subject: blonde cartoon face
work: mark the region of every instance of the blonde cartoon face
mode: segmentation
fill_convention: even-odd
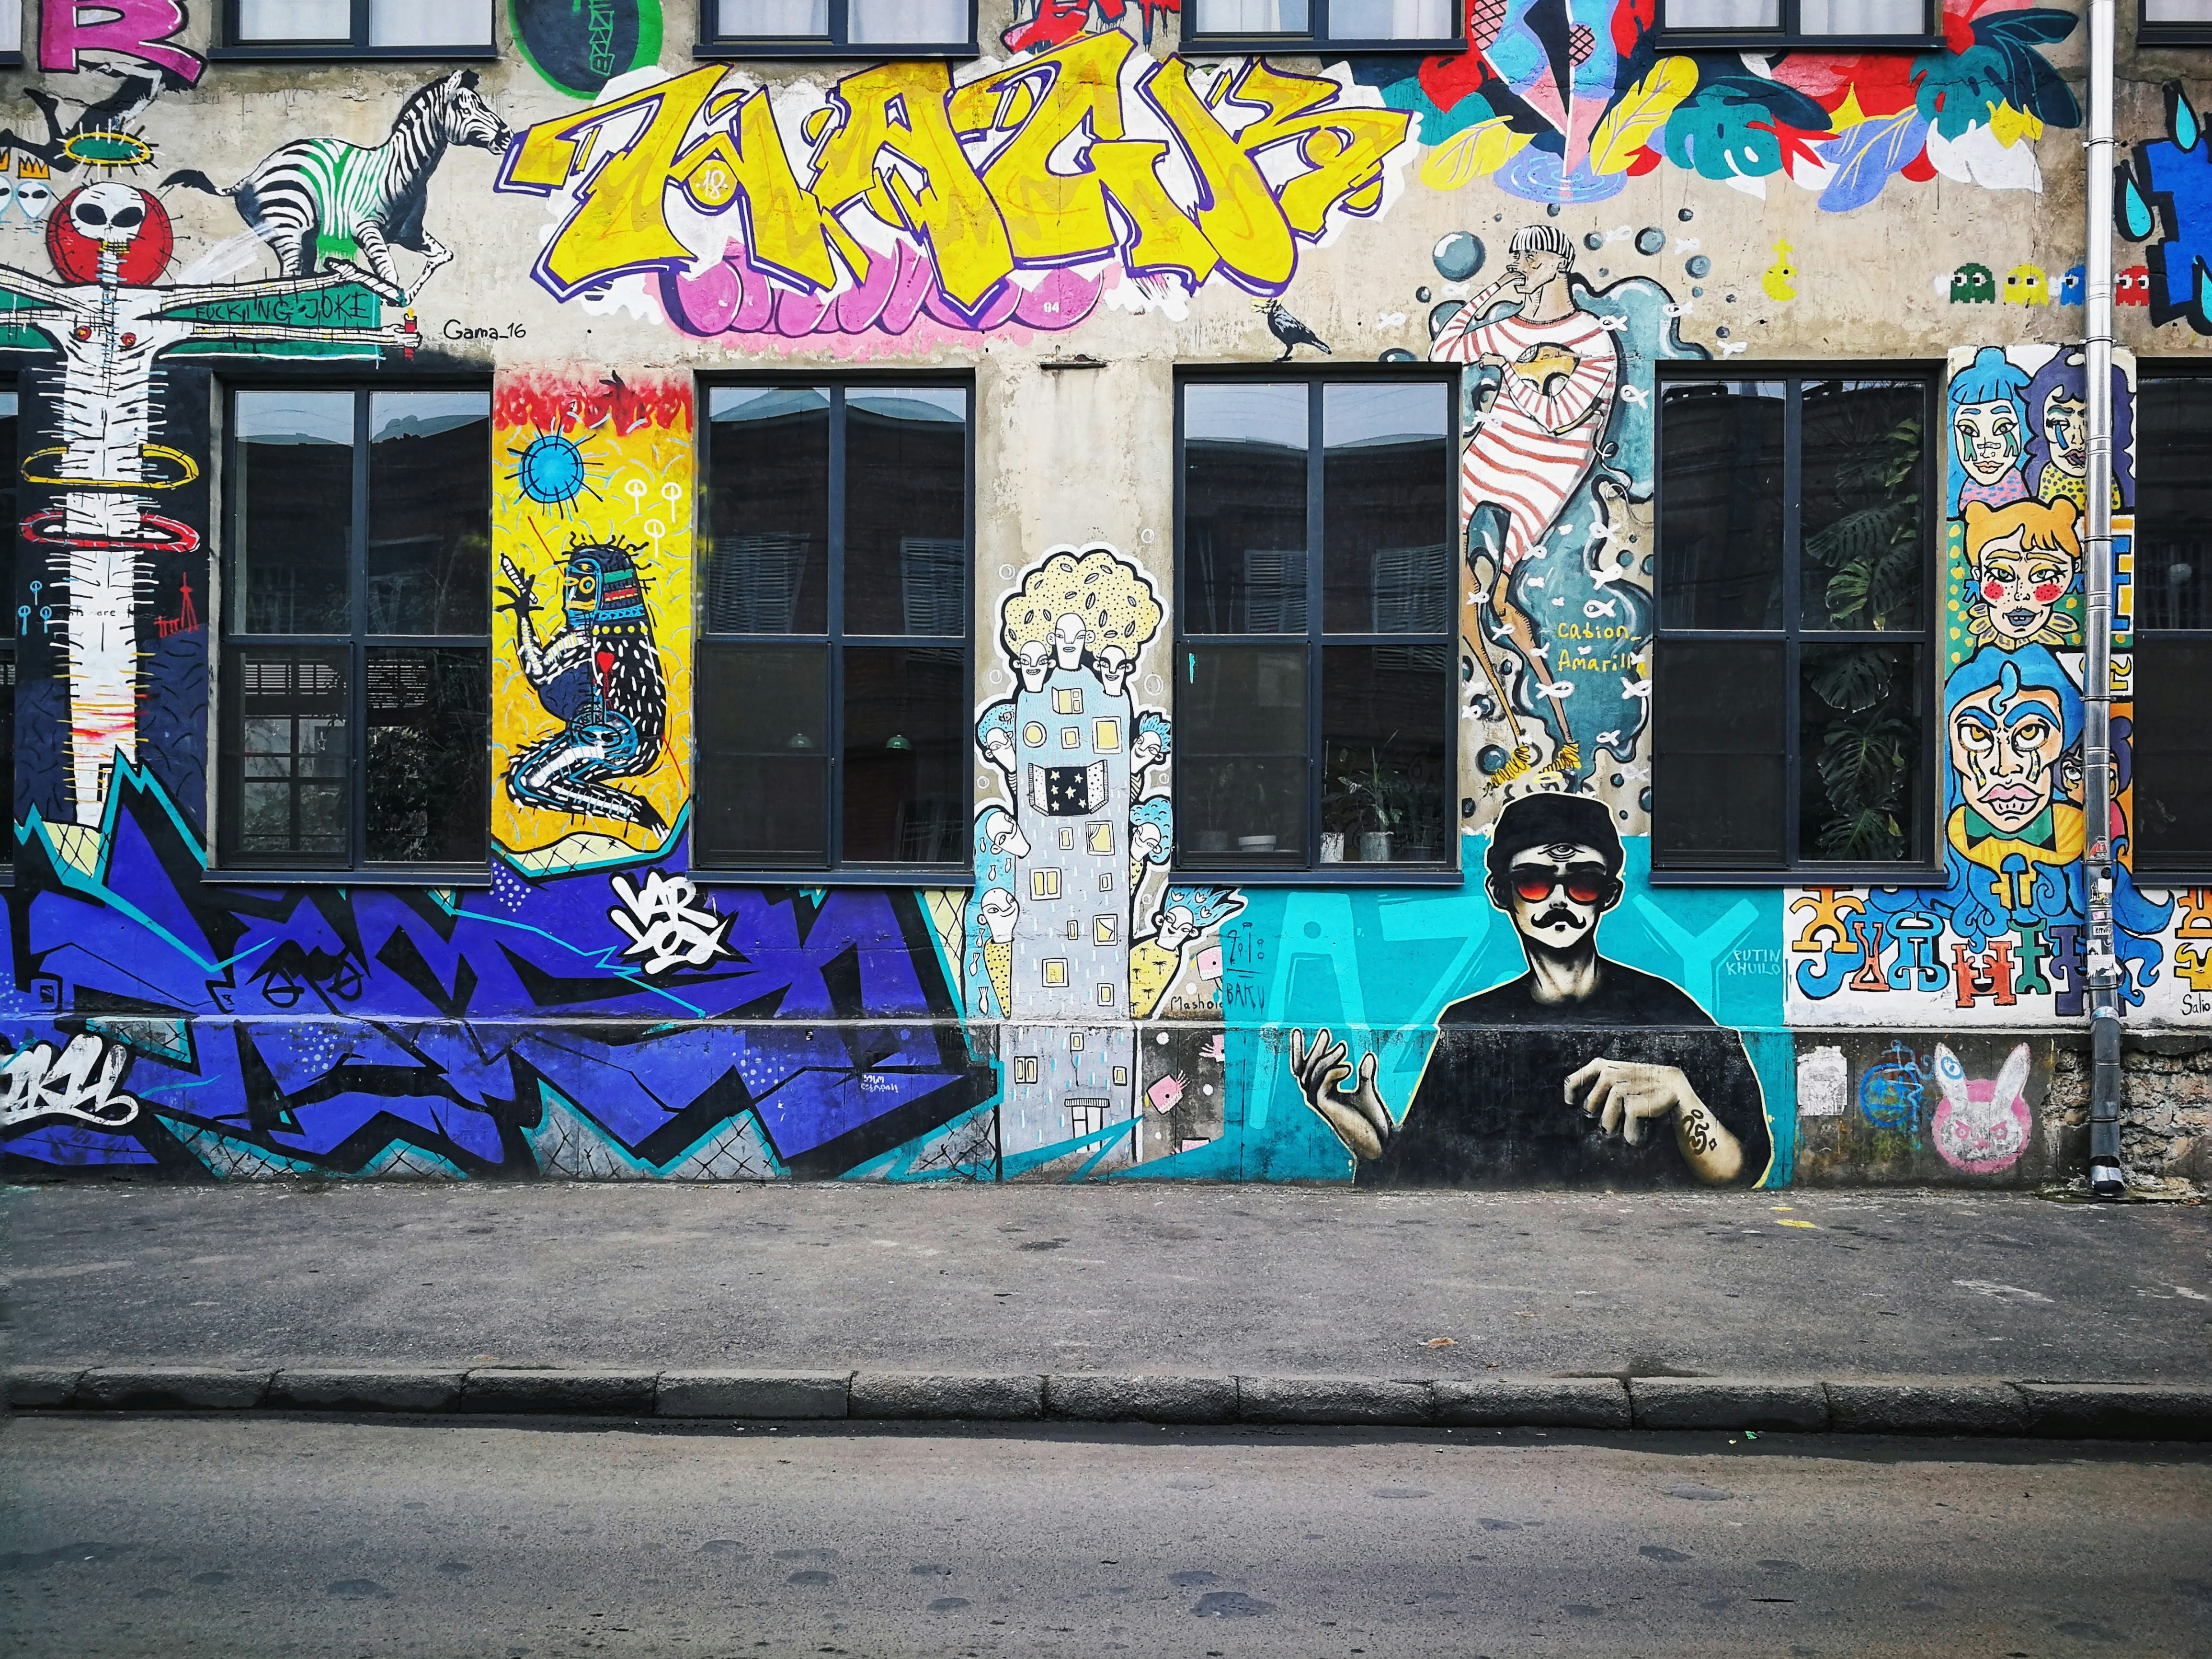
[[[2010,401],[2001,400],[1986,403],[1961,404],[1954,410],[1952,420],[1955,449],[1960,464],[1976,483],[1987,487],[1998,483],[2016,467],[2023,453],[2025,440],[2018,410]]]
[[[1118,645],[1108,645],[1094,654],[1093,667],[1105,691],[1110,696],[1121,695],[1127,678],[1134,665],[1127,652]]]
[[[1081,667],[1084,650],[1095,636],[1087,627],[1082,615],[1068,611],[1056,617],[1053,628],[1051,647],[1054,659],[1060,669],[1071,672]]]
[[[2023,530],[1983,545],[1977,562],[1976,585],[1998,645],[2011,649],[2040,638],[2051,621],[2053,611],[2074,583],[2075,561],[2058,550],[2022,550]]]
[[[991,941],[997,944],[1007,944],[1012,940],[1019,914],[1019,907],[1012,894],[1003,888],[990,888],[982,894],[978,905],[979,915],[988,929]]]

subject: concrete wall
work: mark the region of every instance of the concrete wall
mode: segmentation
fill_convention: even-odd
[[[1571,3],[1574,37],[1554,62],[1516,1],[1464,58],[1180,60],[1173,5],[981,3],[981,64],[695,64],[692,13],[619,0],[580,44],[570,9],[512,0],[495,63],[271,64],[209,60],[210,9],[155,2],[97,27],[31,6],[25,70],[4,72],[15,198],[0,212],[1,342],[22,377],[24,448],[66,452],[19,489],[16,867],[0,996],[6,1170],[465,1177],[1556,1181],[2049,1181],[2079,1166],[2081,900],[2067,862],[2068,784],[2052,781],[2047,855],[2002,902],[1963,844],[1929,890],[1655,887],[1648,876],[1655,364],[1905,359],[2034,381],[2081,328],[2080,19],[2066,7],[1950,4],[1945,52],[1916,58],[1660,58],[1634,3]],[[1428,358],[1529,224],[1569,239],[1580,360],[1611,362],[1583,460],[1547,479],[1518,475],[1469,419],[1470,499],[1518,492],[1534,544],[1504,601],[1541,639],[1554,679],[1538,684],[1462,574],[1458,886],[1220,886],[1170,872],[1176,757],[1130,752],[1146,723],[1173,733],[1174,370],[1281,355],[1255,297],[1279,297],[1340,363]],[[665,741],[605,782],[632,803],[586,813],[516,790],[517,764],[569,734],[529,682],[514,616],[495,617],[489,884],[243,887],[205,880],[224,379],[320,356],[338,374],[479,374],[495,391],[494,556],[550,592],[573,543],[625,548],[643,570]],[[687,877],[700,374],[791,367],[972,371],[975,387],[975,697],[979,738],[1011,715],[1013,744],[975,749],[974,886],[729,888]],[[1464,1000],[1524,971],[1516,933],[1481,879],[1492,827],[1512,800],[1551,793],[1598,800],[1623,844],[1622,891],[1599,929],[1603,956],[1657,982],[1603,1018],[1519,1034]],[[2121,118],[2149,231],[2120,250],[2129,362],[2191,355],[2212,329],[2188,276],[2212,215],[2193,106],[2212,101],[2192,56],[2123,44]],[[2212,1020],[2212,890],[2140,890],[2121,906],[2132,1027],[2150,1042],[2130,1075],[2129,1154],[2141,1179],[2203,1177],[2203,1111],[2184,1086]],[[404,196],[325,224],[314,281],[277,294],[278,259],[222,192],[307,137],[325,164],[385,142],[407,103],[453,140],[425,176],[420,227],[454,256],[429,272]],[[1963,507],[1947,526],[1943,671],[1960,697],[1997,658],[2078,721],[2079,579],[2052,606],[2051,645],[1978,634]],[[1080,741],[1108,781],[1073,847],[1020,787],[1023,732],[1081,694]],[[150,193],[174,231],[168,260],[137,252],[108,286],[50,220],[98,179]],[[1127,663],[1019,670],[1031,623],[1103,590],[1124,607]],[[1546,1114],[1570,1074],[1608,1058],[1662,1125],[1633,1150]],[[1375,1064],[1369,1105],[1294,1063],[1322,1027]],[[1079,168],[1043,161],[1084,120],[1096,142]],[[1741,1157],[1692,1156],[1699,1107]],[[1972,797],[1945,757],[1945,813]]]

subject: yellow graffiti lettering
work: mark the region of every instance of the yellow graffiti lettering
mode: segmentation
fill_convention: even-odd
[[[1320,234],[1330,208],[1343,200],[1364,211],[1379,204],[1384,160],[1406,137],[1413,117],[1396,110],[1328,107],[1341,90],[1335,81],[1279,73],[1263,60],[1254,59],[1237,78],[1227,96],[1232,102],[1261,104],[1265,112],[1237,132],[1237,145],[1254,158],[1273,145],[1296,140],[1300,159],[1311,169],[1287,181],[1279,194],[1280,210],[1292,229],[1309,237]]]
[[[821,204],[833,213],[860,199],[888,224],[904,227],[928,246],[943,292],[964,311],[973,311],[1015,267],[1007,228],[991,195],[962,148],[947,111],[951,73],[944,63],[907,62],[878,65],[840,82],[836,94],[845,117],[817,147],[812,191]],[[909,176],[910,170],[921,175],[918,189]]]
[[[799,183],[775,127],[765,90],[752,92],[738,106],[732,133],[715,131],[684,151],[672,163],[668,176],[702,210],[725,211],[742,195],[748,202],[747,237],[751,258],[769,269],[787,272],[818,289],[829,288],[836,279],[828,240],[831,226],[857,280],[866,280],[868,258]]]
[[[1180,59],[1168,59],[1147,73],[1143,83],[1159,111],[1181,141],[1204,191],[1196,215],[1197,223],[1224,265],[1254,288],[1277,291],[1287,284],[1295,265],[1296,250],[1291,227],[1255,162],[1218,122],[1189,83],[1188,66]]]
[[[1127,33],[1117,30],[1087,37],[960,88],[952,96],[950,118],[962,135],[1013,130],[982,170],[981,178],[1003,215],[1016,258],[1053,264],[1110,251],[1115,243],[1103,182],[1095,173],[1060,173],[1050,166],[1053,154],[1074,136],[1087,131],[1095,140],[1113,141],[1124,137],[1118,73],[1136,44]]]
[[[726,71],[712,64],[657,86],[595,106],[574,118],[562,118],[529,128],[507,180],[510,185],[546,191],[560,188],[587,161],[593,138],[607,123],[636,110],[649,113],[636,137],[608,153],[576,191],[576,206],[544,252],[542,267],[564,299],[611,270],[686,263],[695,253],[675,237],[667,224],[662,200],[668,179],[692,123]]]

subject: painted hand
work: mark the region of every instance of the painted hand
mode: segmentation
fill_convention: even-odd
[[[1644,1121],[1664,1116],[1686,1105],[1702,1105],[1684,1073],[1676,1067],[1627,1062],[1601,1057],[1576,1071],[1565,1079],[1564,1094],[1566,1103],[1578,1106],[1586,1115],[1601,1115],[1601,1127],[1607,1135],[1618,1132],[1630,1146],[1640,1143]]]
[[[1325,1121],[1358,1159],[1379,1159],[1395,1131],[1389,1110],[1375,1084],[1376,1058],[1370,1051],[1358,1063],[1356,1086],[1348,1092],[1336,1086],[1353,1072],[1346,1044],[1332,1042],[1330,1031],[1322,1028],[1307,1048],[1303,1030],[1292,1030],[1290,1054],[1291,1072],[1307,1103]]]
[[[507,599],[497,608],[514,611],[519,618],[525,617],[538,607],[534,591],[534,578],[517,567],[509,556],[501,553],[500,559],[501,566],[511,586],[501,586],[499,590]]]

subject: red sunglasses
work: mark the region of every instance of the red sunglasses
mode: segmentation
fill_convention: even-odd
[[[1593,904],[1601,902],[1610,888],[1612,878],[1608,871],[1599,866],[1575,866],[1562,873],[1528,868],[1512,873],[1512,889],[1523,901],[1533,903],[1544,900],[1558,887],[1564,886],[1570,900],[1580,904]]]

